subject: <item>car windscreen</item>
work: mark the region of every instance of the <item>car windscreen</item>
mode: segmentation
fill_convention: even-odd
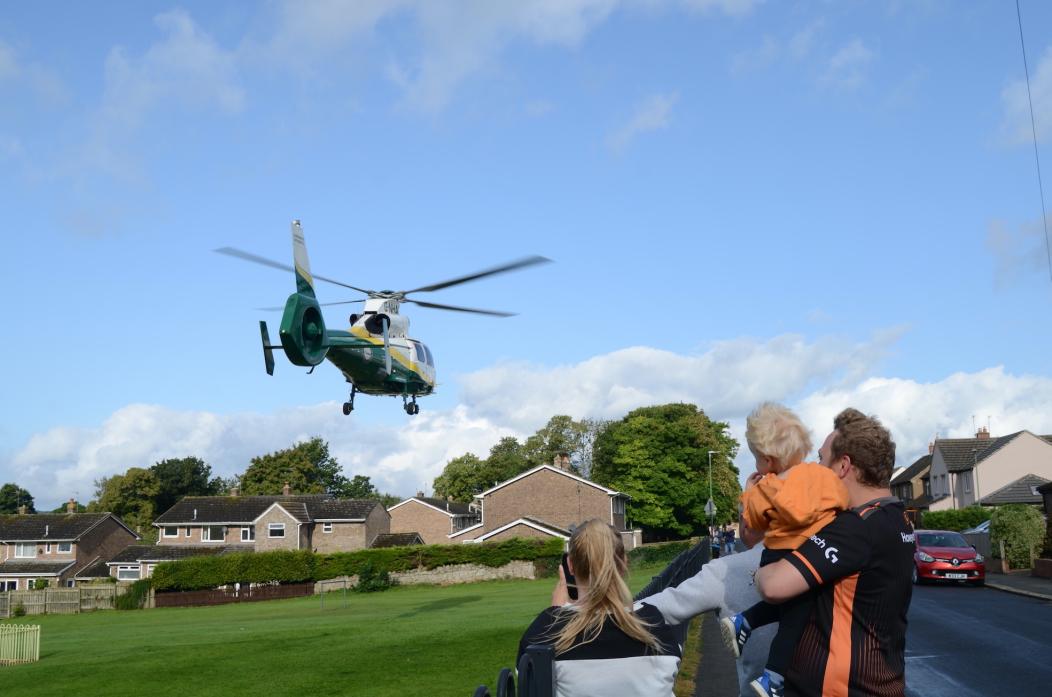
[[[963,536],[957,533],[947,532],[939,533],[920,533],[918,541],[921,547],[968,547],[970,546]]]

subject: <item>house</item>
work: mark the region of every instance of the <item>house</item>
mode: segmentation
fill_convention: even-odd
[[[243,544],[204,546],[185,545],[133,545],[129,546],[102,564],[101,574],[97,565],[76,578],[79,580],[94,580],[100,577],[111,577],[121,581],[134,581],[150,577],[155,566],[160,563],[177,561],[198,556],[213,556],[252,551],[252,546]]]
[[[282,495],[242,496],[233,491],[231,496],[186,496],[158,517],[152,524],[159,529],[158,544],[164,546],[187,546],[210,547],[225,545],[242,545],[245,551],[266,551],[282,549],[305,549],[321,553],[350,551],[369,547],[378,535],[390,532],[391,517],[382,504],[373,500],[339,499],[327,494],[292,495],[287,484]]]
[[[1052,482],[1042,485],[1037,488],[1038,493],[1043,497],[1043,505],[1046,516],[1052,515]]]
[[[929,453],[919,458],[908,467],[903,469],[891,479],[890,486],[893,494],[906,505],[907,513],[916,526],[919,522],[919,514],[927,509],[931,502],[929,475],[934,447],[933,442],[929,447]]]
[[[608,523],[621,533],[628,550],[641,543],[641,531],[626,530],[625,508],[628,496],[579,476],[570,471],[568,462],[557,460],[557,465],[541,465],[499,484],[475,496],[476,506],[482,513],[479,522],[447,536],[453,542],[474,542],[499,541],[516,537],[551,538],[569,539],[571,527],[590,519],[597,518]]]
[[[992,439],[987,428],[980,428],[974,438],[954,439],[937,439],[934,444],[929,475],[932,501],[929,510],[959,509],[972,505],[1000,505],[1013,496],[1009,491],[1022,492],[1031,482],[1052,480],[1052,436],[1039,436],[1025,430]],[[1034,492],[1033,497],[1035,503],[1040,503],[1040,496]]]
[[[31,589],[36,580],[47,580],[50,587],[73,586],[75,577],[83,571],[114,555],[141,538],[118,518],[111,513],[81,513],[69,512],[65,514],[21,514],[0,516],[0,591]],[[76,511],[76,502],[71,500],[66,511]]]
[[[421,491],[415,496],[391,506],[388,511],[391,517],[390,529],[392,533],[419,533],[424,544],[448,544],[450,535],[481,522],[480,512],[475,504],[468,504],[433,498],[424,497]]]
[[[376,537],[371,547],[374,548],[400,547],[422,545],[426,543],[418,532],[401,532],[399,533],[392,533],[382,534]]]

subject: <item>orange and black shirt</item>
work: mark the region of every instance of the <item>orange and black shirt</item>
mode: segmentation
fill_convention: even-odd
[[[914,534],[903,505],[896,497],[885,497],[840,514],[785,558],[801,572],[816,596],[813,611],[798,643],[786,681],[786,694],[804,697],[903,697],[905,692],[904,657],[908,607],[911,599]]]

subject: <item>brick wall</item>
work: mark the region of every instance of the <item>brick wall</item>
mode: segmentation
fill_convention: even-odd
[[[594,517],[612,524],[610,496],[595,487],[549,470],[543,469],[487,495],[483,503],[483,516],[484,530],[488,532],[521,517],[533,517],[564,529]]]
[[[299,522],[279,506],[272,506],[256,523],[256,530],[255,551],[263,551],[297,549],[299,542]],[[283,523],[285,527],[283,538],[268,538],[270,523]]]
[[[73,577],[75,573],[99,557],[105,562],[136,541],[135,536],[113,518],[109,517],[83,536],[74,547],[76,554],[76,562],[59,580],[59,585],[65,585],[66,580]]]
[[[448,537],[452,529],[450,516],[416,500],[409,501],[388,512],[391,516],[390,533],[419,532],[425,544],[450,544]]]

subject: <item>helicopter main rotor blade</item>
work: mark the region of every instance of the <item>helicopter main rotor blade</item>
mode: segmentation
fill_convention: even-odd
[[[295,267],[238,249],[229,247],[224,247],[214,250],[215,252],[265,266],[281,270],[295,273]],[[374,292],[360,288],[332,279],[312,273],[314,279],[322,281],[347,288],[370,296]]]
[[[424,307],[436,309],[455,311],[501,317],[508,317],[513,316],[517,313],[473,308],[434,303],[406,298],[402,302],[415,304]]]
[[[319,305],[323,307],[350,304],[361,303],[365,302],[365,299],[354,300],[326,303],[320,303]],[[276,306],[274,307],[268,307],[254,308],[259,311],[279,311],[283,310],[285,306]]]
[[[534,255],[515,261],[506,264],[456,278],[407,291],[403,291],[404,295],[420,292],[431,292],[490,276],[515,270],[538,264],[548,263],[552,260],[545,257]]]

